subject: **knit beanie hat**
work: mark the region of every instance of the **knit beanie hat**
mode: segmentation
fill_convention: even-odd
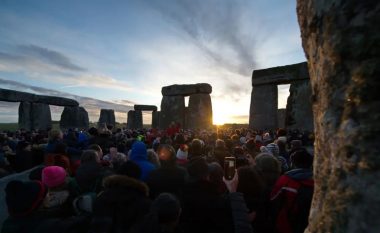
[[[56,187],[64,183],[66,178],[66,172],[64,169],[64,168],[57,166],[47,166],[49,167],[45,167],[42,171],[42,183],[49,187],[50,188]]]
[[[181,144],[180,147],[177,152],[176,156],[178,160],[186,160],[188,157],[188,146],[185,144]]]
[[[269,143],[266,147],[269,152],[276,157],[279,156],[279,148],[277,144],[273,143]]]
[[[25,181],[25,182],[17,180],[13,180],[8,183],[5,189],[6,197],[6,202],[8,209],[9,215],[14,216],[26,216],[30,214],[34,210],[38,208],[44,199],[46,195],[47,191],[46,187],[39,181]]]

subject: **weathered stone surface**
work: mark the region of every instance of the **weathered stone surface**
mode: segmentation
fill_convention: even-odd
[[[50,96],[40,95],[17,91],[5,89],[0,89],[0,101],[15,102],[21,102],[40,103],[61,106],[77,106],[80,104],[75,100],[69,99],[67,98]]]
[[[152,128],[158,128],[160,124],[159,125],[160,113],[162,112],[158,111],[154,111],[153,113],[152,111]]]
[[[88,129],[89,125],[89,117],[87,111],[82,107],[65,107],[61,115],[60,126],[63,129],[73,128]]]
[[[252,76],[252,84],[253,86],[273,84],[275,85],[282,84],[287,84],[294,81],[301,80],[309,79],[309,75],[307,66],[306,62],[299,63],[290,65],[268,68],[269,69],[254,70]]]
[[[211,98],[209,94],[192,94],[194,95],[190,95],[189,102],[186,119],[187,119],[187,127],[191,129],[196,129],[194,128],[203,129],[207,129],[212,126],[212,109]]]
[[[299,129],[311,131],[314,129],[313,124],[313,116],[311,98],[311,85],[309,80],[302,80],[300,81],[295,81],[291,83],[290,90],[290,94],[287,100],[286,117],[286,127],[290,129]]]
[[[212,88],[210,84],[204,83],[200,83],[196,84],[191,84],[175,85],[167,86],[163,87],[161,91],[163,96],[174,96],[179,95],[184,96],[188,96],[192,94],[201,94],[199,93],[205,94],[209,94],[212,92]]]
[[[135,110],[134,113],[134,125],[135,129],[142,129],[143,127],[143,122],[142,111],[140,110]]]
[[[130,110],[129,112],[128,110],[127,127],[129,129],[135,129],[135,112],[134,110]]]
[[[105,122],[108,126],[109,125],[115,126],[115,115],[114,110],[110,109],[101,109],[100,116],[99,118],[98,125],[103,125]]]
[[[259,86],[253,86],[252,91],[251,98],[250,115],[249,124],[250,128],[257,129],[276,129],[278,120],[277,121],[278,99],[278,93],[276,85],[263,85]]]
[[[172,122],[179,123],[180,123],[183,128],[184,122],[184,118],[185,104],[184,97],[182,96],[163,96],[161,103],[160,123],[160,128],[163,129],[167,128]]]
[[[23,128],[28,130],[37,129],[47,130],[51,128],[52,126],[51,118],[51,114],[49,105],[40,103],[21,102],[19,106],[19,128]]]
[[[380,177],[380,91],[380,36],[379,25],[380,1],[333,0],[329,1],[309,0],[297,0],[297,7],[298,19],[301,29],[302,44],[308,61],[313,94],[313,104],[315,135],[315,154],[314,169],[315,189],[307,232],[319,233],[326,232],[342,232],[349,233],[366,232],[370,233],[380,232],[380,187],[379,183]]]
[[[282,108],[283,109],[278,109],[277,112],[278,126],[277,124],[278,128],[286,128],[286,123],[285,125],[286,117],[286,109]]]
[[[134,105],[134,110],[147,111],[157,111],[157,106],[151,105]]]

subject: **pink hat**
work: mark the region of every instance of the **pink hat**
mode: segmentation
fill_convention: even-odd
[[[43,184],[44,184],[50,188],[56,187],[64,183],[66,178],[66,172],[62,167],[56,166],[47,166],[49,167],[45,167],[42,171],[42,180]]]

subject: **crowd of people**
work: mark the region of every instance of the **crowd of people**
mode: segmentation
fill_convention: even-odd
[[[47,132],[28,132],[23,130],[0,133],[0,177],[30,169],[28,181],[13,180],[8,183],[5,189],[9,217],[4,221],[1,233],[26,232],[185,232],[233,232],[294,233],[303,232],[307,225],[314,184],[312,169],[313,156],[306,147],[312,145],[312,134],[294,130],[258,131],[247,129],[186,130],[174,126],[166,130],[141,130],[119,129],[104,125],[98,128],[93,128],[83,131],[73,129],[63,132],[54,129]],[[236,171],[232,179],[226,179],[224,166],[226,157],[233,157],[236,162]]]

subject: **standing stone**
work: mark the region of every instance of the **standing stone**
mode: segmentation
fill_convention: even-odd
[[[33,128],[32,123],[31,115],[32,109],[32,103],[28,102],[20,102],[19,108],[18,111],[18,124],[20,129],[23,129],[30,130]]]
[[[51,128],[52,126],[51,118],[51,114],[49,105],[39,103],[21,102],[19,106],[19,128],[23,128],[29,130],[36,129],[47,130]]]
[[[287,109],[285,109],[281,108],[283,109],[278,109],[277,113],[278,123],[278,128],[286,128],[286,123],[285,125],[286,117],[286,113]]]
[[[60,128],[65,129],[73,128],[88,129],[89,127],[89,119],[88,112],[82,107],[65,107],[61,115],[60,126]]]
[[[160,124],[159,122],[160,116],[160,111],[153,111],[152,114],[152,128],[158,128]]]
[[[252,89],[251,99],[250,114],[250,120],[249,124],[250,128],[257,129],[276,129],[278,120],[277,121],[278,100],[278,96],[277,85],[267,85],[253,86]]]
[[[161,104],[161,108],[160,119],[159,121],[161,130],[166,128],[173,122],[181,124],[181,127],[183,127],[184,123],[185,101],[183,96],[163,96]]]
[[[140,110],[135,110],[134,113],[134,125],[135,129],[141,129],[143,128],[143,124],[142,111]]]
[[[115,115],[114,110],[110,109],[101,109],[100,115],[98,123],[99,126],[104,125],[102,124],[106,123],[106,125],[110,125],[115,126]]]
[[[187,121],[187,127],[191,129],[196,129],[194,128],[203,129],[207,129],[212,126],[212,109],[211,98],[209,94],[192,94],[189,98],[188,112],[186,117]]]
[[[313,104],[315,135],[315,156],[314,167],[315,189],[307,232],[319,233],[326,232],[341,232],[350,233],[363,232],[370,233],[380,232],[380,187],[379,183],[380,175],[380,70],[380,38],[379,29],[380,1],[334,0],[329,1],[309,0],[298,0],[297,10],[301,33],[303,46],[308,62],[313,94]]]
[[[130,110],[129,112],[128,110],[127,126],[128,129],[135,129],[135,112],[134,110]]]
[[[295,81],[291,83],[290,90],[290,94],[287,100],[286,119],[286,124],[287,128],[292,129],[299,129],[312,131],[314,129],[313,122],[313,116],[311,98],[310,94],[311,92],[311,85],[309,80],[303,80],[299,81]]]

